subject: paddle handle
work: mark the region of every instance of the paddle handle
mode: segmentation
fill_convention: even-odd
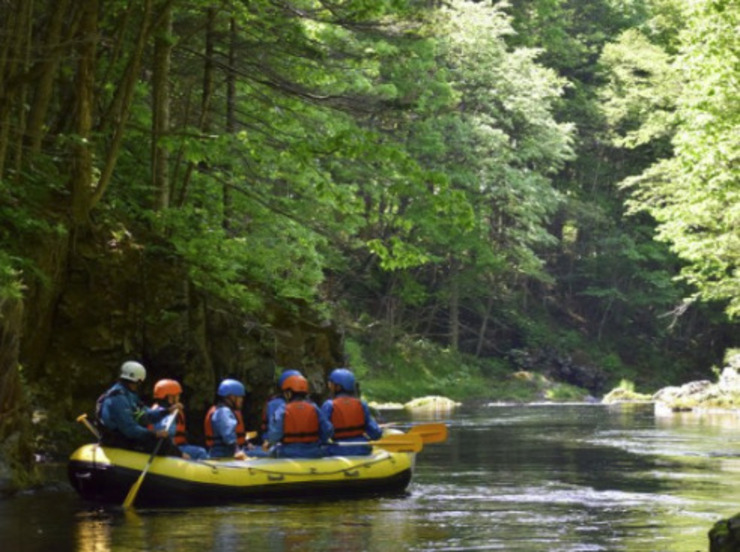
[[[100,440],[101,436],[99,431],[89,421],[86,412],[77,417],[76,421],[85,425],[98,440]]]

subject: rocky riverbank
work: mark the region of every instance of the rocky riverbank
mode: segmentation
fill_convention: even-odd
[[[740,409],[740,353],[729,358],[726,365],[722,370],[717,381],[703,380],[689,382],[679,386],[671,386],[663,388],[652,394],[645,394],[636,392],[628,386],[620,386],[609,392],[602,400],[605,404],[611,404],[623,402],[654,402],[657,409],[674,411],[713,410],[731,410]]]

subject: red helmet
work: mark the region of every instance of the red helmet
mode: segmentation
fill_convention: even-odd
[[[284,390],[290,390],[296,393],[309,393],[309,385],[307,379],[300,375],[294,375],[287,378],[283,383],[281,389]]]
[[[170,395],[176,395],[182,393],[182,388],[180,384],[176,381],[171,379],[163,379],[156,382],[154,387],[154,391],[153,396],[157,399],[163,399]]]

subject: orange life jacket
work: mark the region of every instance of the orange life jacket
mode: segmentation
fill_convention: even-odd
[[[270,396],[266,402],[263,408],[261,419],[260,432],[265,433],[268,428],[268,406],[271,401],[279,397],[283,396],[279,394],[275,394]]]
[[[332,399],[333,408],[331,422],[334,428],[334,439],[341,439],[361,436],[364,434],[366,422],[364,412],[361,401],[355,397],[347,396],[339,396]]]
[[[176,421],[176,430],[175,435],[173,439],[174,444],[179,445],[183,445],[187,444],[187,435],[186,422],[184,414],[182,411],[178,411]],[[154,431],[154,427],[151,423],[147,426],[150,430]],[[158,403],[154,403],[151,408],[156,408],[159,406]]]
[[[176,421],[176,432],[173,440],[176,445],[183,445],[187,444],[187,435],[185,415],[182,411],[178,411]]]
[[[214,405],[209,410],[206,415],[204,422],[205,443],[208,448],[213,447],[217,439],[221,439],[215,435],[213,429],[212,418],[218,408],[230,408],[225,405]],[[236,441],[239,446],[245,445],[246,438],[246,433],[242,415],[240,411],[232,409],[230,409],[237,419],[236,434]]]
[[[284,444],[293,443],[313,443],[319,441],[319,416],[315,405],[307,401],[298,400],[287,403],[285,408],[285,412],[282,441]]]

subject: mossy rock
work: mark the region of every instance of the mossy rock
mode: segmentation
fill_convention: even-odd
[[[715,524],[709,532],[710,552],[737,552],[740,548],[740,514],[737,514],[731,518],[719,521]]]
[[[428,396],[414,399],[404,404],[404,408],[407,410],[420,411],[447,411],[452,410],[461,405],[461,403],[453,401],[452,399],[440,396]]]
[[[640,393],[620,387],[618,387],[611,390],[601,401],[605,404],[612,404],[622,402],[652,402],[653,398],[652,395]]]

